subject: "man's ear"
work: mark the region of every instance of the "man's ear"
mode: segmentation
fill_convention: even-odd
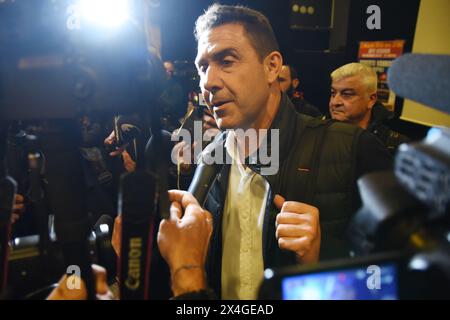
[[[377,92],[370,94],[369,98],[369,102],[368,107],[369,110],[372,109],[375,104],[377,100]]]
[[[297,79],[293,79],[292,83],[292,87],[295,89],[297,89],[297,88],[299,85],[299,79],[295,78]]]
[[[283,63],[283,59],[280,52],[276,51],[273,51],[265,57],[264,62],[264,66],[268,83],[271,84],[278,81],[278,77],[282,67]]]

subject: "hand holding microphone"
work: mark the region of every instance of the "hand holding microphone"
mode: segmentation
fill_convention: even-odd
[[[172,290],[175,297],[184,293],[198,291],[206,288],[205,272],[204,267],[210,239],[212,232],[212,219],[211,214],[207,211],[202,209],[193,195],[187,192],[178,190],[169,190],[169,200],[171,201],[170,218],[161,222],[159,228],[157,240],[159,249],[162,256],[168,264],[171,272],[172,286]],[[119,256],[122,223],[121,216],[117,216],[115,220],[112,242],[115,251]]]
[[[161,254],[168,264],[170,268],[172,281],[172,291],[175,296],[188,292],[198,291],[206,288],[206,284],[204,267],[210,239],[212,232],[212,218],[209,212],[201,208],[197,200],[188,192],[177,190],[171,190],[169,193],[169,198],[172,203],[170,210],[170,218],[161,222],[158,233],[158,244]]]

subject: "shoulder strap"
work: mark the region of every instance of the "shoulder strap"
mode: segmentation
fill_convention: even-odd
[[[305,193],[305,203],[312,203],[317,185],[318,172],[320,163],[320,159],[322,154],[325,137],[328,129],[333,122],[331,121],[327,121],[322,125],[318,126],[313,129],[316,136],[314,140],[315,144],[312,155],[310,159],[310,168],[311,172],[308,183],[305,185],[306,189],[304,195]],[[307,139],[311,139],[311,135],[302,135],[302,144]]]

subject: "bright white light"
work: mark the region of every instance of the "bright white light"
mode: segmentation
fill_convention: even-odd
[[[127,20],[128,16],[128,0],[80,0],[81,14],[82,12],[83,17],[93,23],[103,26],[111,27],[115,27],[120,25]]]
[[[264,272],[264,275],[266,279],[271,279],[274,275],[274,274],[273,270],[268,268],[268,270],[267,268]]]
[[[303,291],[299,300],[322,300],[321,293],[320,289],[313,286],[309,287],[306,287]]]
[[[420,257],[417,257],[410,261],[409,267],[414,270],[426,270],[428,267],[428,262],[424,259]]]
[[[99,230],[103,233],[108,233],[109,231],[109,226],[106,224],[101,224],[99,229],[101,229]]]

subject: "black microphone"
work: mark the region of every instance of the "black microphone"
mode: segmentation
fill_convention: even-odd
[[[222,155],[226,153],[223,143],[219,143],[215,146],[216,150],[212,150],[213,144],[208,145],[202,154],[203,160],[197,167],[193,178],[188,190],[196,199],[203,208],[209,190],[223,166],[223,164],[217,164],[215,160],[211,158],[214,153],[217,153],[219,147],[223,149]]]
[[[220,172],[221,166],[215,164],[209,165],[202,162],[197,168],[194,175],[193,179],[189,187],[188,192],[192,193],[202,207],[204,205],[208,192],[218,173]]]
[[[450,114],[450,55],[444,55],[406,54],[395,60],[388,71],[388,83],[390,88],[398,95],[440,110]]]

